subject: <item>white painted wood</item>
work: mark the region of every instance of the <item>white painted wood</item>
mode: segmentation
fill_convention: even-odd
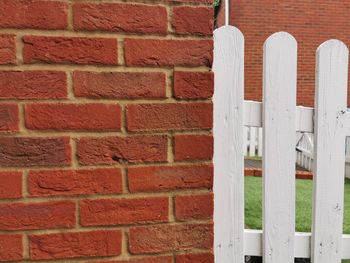
[[[256,155],[256,144],[257,132],[257,128],[255,127],[250,127],[250,138],[249,143],[250,141],[249,148],[249,156],[251,157],[255,157]]]
[[[244,139],[244,145],[243,143],[244,149],[244,156],[247,156],[248,154],[249,140],[248,135],[249,137],[249,129],[248,127],[244,127],[244,135],[243,133]]]
[[[299,232],[295,233],[295,239],[294,256],[298,258],[310,258],[311,256],[311,233],[302,233]]]
[[[300,166],[310,171],[314,170],[313,169],[313,141],[313,135],[310,133],[302,133],[300,137],[296,146],[297,152],[298,152],[297,157],[297,161],[296,163]]]
[[[262,239],[263,231],[261,230],[257,230],[245,229],[244,234],[244,254],[250,256],[262,256],[263,254],[263,244]]]
[[[244,73],[244,39],[242,34],[237,28],[230,26],[224,26],[214,31],[214,60],[213,69],[215,73],[214,114],[214,194],[215,198],[214,221],[214,238],[215,262],[226,263],[244,263],[243,247],[244,237],[244,184],[243,129]]]
[[[254,101],[247,101],[247,99],[244,103],[244,125],[251,127],[262,127],[263,123],[262,118],[262,103]],[[302,132],[313,132],[313,121],[314,109],[309,107],[297,106],[296,109],[296,130]]]
[[[297,110],[296,115],[296,126],[298,131],[309,132],[313,132],[313,128],[314,124],[313,121],[314,113],[314,109],[309,107],[298,106],[296,109]]]
[[[294,263],[294,244],[295,222],[295,160],[296,122],[296,92],[297,70],[297,43],[293,36],[285,32],[280,32],[274,34],[267,39],[264,45],[263,86],[263,99],[264,103],[263,112],[263,132],[264,136],[263,165],[263,175],[264,181],[263,193],[264,197],[263,201],[264,257],[264,263]]]
[[[343,235],[342,244],[342,259],[350,259],[350,235]]]
[[[249,101],[245,100],[244,103],[244,125],[250,127],[262,127],[262,104],[261,102],[253,101]]]
[[[262,246],[263,230],[250,230],[246,229],[244,233],[244,240],[245,245],[244,246],[245,255],[256,256],[262,256],[263,254]],[[311,252],[311,233],[303,233],[295,232],[295,246],[294,257],[299,258],[310,258]],[[343,259],[350,259],[350,235],[343,235],[342,240],[343,248],[341,254]]]
[[[317,50],[316,75],[315,122],[315,134],[314,151],[315,155],[314,170],[315,175],[314,184],[314,201],[312,251],[312,262],[317,263],[340,263],[342,255],[342,231],[343,217],[344,183],[345,143],[344,114],[346,110],[347,94],[348,62],[348,49],[343,43],[337,40],[331,40],[322,44]]]
[[[261,128],[259,128],[258,139],[258,156],[261,157],[262,157],[263,149],[263,129]]]

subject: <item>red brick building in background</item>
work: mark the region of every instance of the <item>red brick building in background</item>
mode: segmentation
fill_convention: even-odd
[[[350,45],[350,1],[346,0],[286,0],[282,1],[264,0],[230,0],[230,24],[239,28],[243,33],[245,37],[245,95],[246,99],[255,100],[261,100],[262,94],[262,58],[263,44],[267,37],[273,33],[279,31],[286,31],[292,34],[298,42],[298,95],[297,93],[298,104],[308,106],[313,106],[315,85],[315,53],[317,48],[322,42],[332,38],[336,38]],[[222,2],[217,21],[218,25],[224,25],[224,5]],[[350,95],[348,98],[348,104],[350,104]]]

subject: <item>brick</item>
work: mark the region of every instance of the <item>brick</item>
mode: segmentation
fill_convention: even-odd
[[[176,258],[176,263],[214,263],[214,255],[211,253],[202,253],[200,254],[195,254],[181,255],[177,255]]]
[[[133,136],[131,137],[104,137],[98,138],[88,137],[78,140],[78,147],[77,151],[78,159],[80,164],[104,164],[127,163],[152,162],[162,162],[167,161],[167,136]]]
[[[129,190],[132,192],[140,192],[159,191],[183,189],[205,188],[212,189],[213,177],[212,165],[182,165],[180,166],[165,166],[143,167],[133,167],[128,169],[128,174]]]
[[[175,212],[177,220],[198,219],[208,219],[212,218],[213,214],[214,205],[213,200],[213,194],[203,194],[201,195],[178,196],[177,196],[175,200]]]
[[[0,198],[21,198],[22,196],[22,173],[20,172],[12,172],[8,171],[10,172],[0,172]]]
[[[28,129],[37,130],[93,130],[97,131],[101,130],[114,131],[119,131],[121,127],[121,109],[119,105],[115,104],[99,104],[95,103],[83,104],[66,104],[46,103],[44,104],[30,104],[25,106],[25,124]]]
[[[317,6],[314,1],[251,1],[231,0],[230,17],[230,25],[237,25],[244,34],[245,40],[245,99],[259,101],[261,101],[262,95],[262,65],[263,51],[262,47],[265,41],[272,33],[280,31],[281,29],[292,34],[298,41],[298,87],[297,104],[301,105],[314,107],[315,75],[315,52],[318,46],[324,41],[334,38],[340,39],[349,46],[350,40],[350,36],[348,31],[342,29],[348,22],[350,18],[350,1],[344,1],[338,2],[326,0],[317,1]],[[221,21],[217,21],[218,26],[224,24],[224,6],[222,5],[222,11],[220,11]],[[350,105],[350,96],[348,96],[348,105]]]
[[[23,258],[23,245],[22,236],[20,235],[7,235],[1,234],[0,237],[0,261],[7,261],[5,262],[22,260]]]
[[[0,37],[0,64],[15,64],[16,60],[16,52],[15,35],[3,34],[1,34]],[[1,11],[1,3],[0,5],[0,9]],[[1,16],[1,12],[0,11],[0,16]]]
[[[30,258],[34,260],[53,259],[66,258],[85,257],[108,256],[117,256],[121,254],[122,236],[121,231],[93,231],[89,232],[61,233],[56,234],[36,235],[29,235],[30,254]]]
[[[56,201],[58,202],[50,201],[52,202],[38,203],[18,203],[0,204],[0,230],[25,230],[38,229],[61,228],[70,228],[75,226],[75,203],[68,201]]]
[[[62,99],[67,97],[67,77],[64,72],[54,71],[0,71],[0,98],[7,99]]]
[[[214,21],[214,12],[213,14],[214,9],[211,7],[196,7],[182,6],[180,7],[174,7],[173,10],[172,21],[172,25],[176,33],[181,34],[191,34],[208,35],[212,35],[213,31]]]
[[[145,39],[127,39],[124,41],[125,49],[125,60],[127,66],[194,66],[210,66],[212,62],[212,40],[167,40]]]
[[[167,12],[164,6],[151,5],[110,3],[89,4],[85,3],[78,3],[73,6],[74,18],[74,28],[77,30],[99,30],[119,32],[146,33],[152,33],[167,34]]]
[[[168,0],[169,2],[180,3],[189,3],[204,4],[212,4],[213,2],[213,0]]]
[[[165,73],[151,72],[146,73],[142,72],[74,72],[73,78],[74,80],[74,91],[76,96],[97,99],[122,99],[145,98],[166,98],[166,77]]]
[[[200,99],[211,98],[213,94],[214,88],[214,76],[212,72],[188,72],[174,71],[174,97],[182,99]]]
[[[120,169],[115,168],[113,169],[99,169],[65,170],[52,170],[30,171],[29,174],[28,184],[30,196],[65,196],[78,195],[101,194],[116,194],[122,192],[122,177]]]
[[[26,28],[41,29],[65,29],[68,24],[68,19],[67,12],[68,8],[66,3],[62,1],[32,0],[0,0],[0,28],[17,28],[22,29]]]
[[[134,258],[128,259],[130,260],[105,261],[100,261],[94,263],[173,263],[173,259],[172,256],[153,256],[151,257]]]
[[[175,159],[176,161],[197,160],[211,160],[213,155],[213,140],[212,136],[206,135],[176,135],[174,138],[174,145]]]
[[[178,251],[194,249],[208,249],[212,247],[213,239],[213,234],[212,225],[206,224],[185,224],[181,225],[163,225],[131,228],[129,231],[129,248],[131,253],[133,254],[156,253]]]
[[[63,63],[86,64],[97,64],[114,65],[118,64],[117,39],[101,38],[66,37],[56,37],[34,36],[23,36],[24,47],[23,54],[25,64],[26,63]]]
[[[169,201],[168,197],[156,197],[154,198],[145,198],[123,199],[113,199],[91,200],[84,200],[80,202],[80,217],[82,226],[92,226],[115,225],[124,225],[144,223],[168,222],[169,205]]]
[[[19,112],[18,105],[16,104],[8,104],[0,103],[0,133],[1,131],[8,132],[15,132],[19,130]]]
[[[4,137],[0,139],[0,166],[7,167],[20,167],[43,166],[63,166],[68,165],[71,161],[71,151],[69,143],[69,138],[65,137],[50,138],[20,137]]]
[[[208,103],[166,103],[162,104],[135,104],[127,106],[127,127],[129,131],[158,130],[166,130],[164,131],[173,130],[196,129],[210,129],[212,126],[212,104]]]

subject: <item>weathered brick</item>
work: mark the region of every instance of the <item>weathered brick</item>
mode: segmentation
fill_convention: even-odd
[[[65,137],[50,138],[30,137],[4,137],[0,139],[0,165],[8,167],[19,167],[42,166],[63,166],[68,165],[71,161],[71,150],[69,142],[69,138]]]
[[[149,33],[156,33],[165,34],[167,31],[167,12],[164,6],[151,5],[133,4],[109,3],[100,3],[96,4],[88,3],[76,3],[73,8],[74,16],[74,28],[77,30],[100,30],[120,32]]]
[[[174,145],[175,159],[176,161],[195,160],[211,160],[213,155],[213,140],[212,136],[206,135],[176,135],[174,138]]]
[[[128,169],[128,174],[129,190],[132,192],[139,192],[160,191],[182,189],[205,188],[211,188],[213,181],[212,166],[208,165],[182,165],[178,166],[165,166],[143,167],[133,167]]]
[[[87,64],[101,64],[114,65],[118,64],[117,39],[105,38],[94,38],[72,37],[57,37],[35,36],[23,36],[24,47],[23,54],[25,63],[64,63]]]
[[[30,171],[28,182],[29,191],[32,196],[56,196],[77,195],[100,194],[114,194],[122,192],[122,177],[120,169],[115,168],[111,169],[104,169],[69,170],[52,170]]]
[[[213,32],[214,20],[214,16],[213,11],[215,10],[211,7],[196,7],[183,6],[179,7],[174,7],[173,10],[172,21],[172,25],[176,33],[183,34],[190,34],[211,35]]]
[[[167,160],[167,136],[133,136],[131,137],[103,137],[99,138],[89,137],[78,140],[78,146],[77,153],[80,164],[107,164],[122,163],[129,162],[127,163],[150,162],[162,162]]]
[[[7,99],[62,99],[67,97],[67,78],[65,72],[55,71],[0,71],[0,98]]]
[[[36,130],[96,130],[94,131],[105,130],[118,131],[121,127],[121,109],[119,105],[115,104],[103,104],[99,103],[77,104],[61,104],[47,103],[45,104],[30,104],[25,106],[25,119],[26,127],[30,129]]]
[[[1,34],[0,37],[0,64],[14,64],[16,61],[16,52],[15,35],[3,34]],[[1,9],[1,3],[0,5],[0,11]],[[1,10],[0,12],[0,17],[1,15]]]
[[[214,205],[213,200],[213,194],[203,194],[200,195],[177,196],[175,200],[175,212],[177,220],[196,219],[207,219],[212,218],[213,214]]]
[[[0,133],[1,131],[8,132],[15,132],[19,130],[19,111],[18,106],[17,104],[1,103],[0,104]]]
[[[214,255],[211,253],[203,253],[199,254],[176,255],[176,263],[214,263]]]
[[[68,201],[56,201],[58,202],[50,201],[52,202],[38,203],[18,203],[0,204],[0,230],[26,230],[33,229],[66,228],[72,228],[75,224],[75,203]]]
[[[74,92],[77,97],[84,97],[98,99],[120,99],[143,98],[166,98],[166,77],[164,73],[156,73],[150,72],[146,73],[142,72],[74,72]]]
[[[0,261],[3,262],[15,261],[22,260],[23,258],[23,246],[22,235],[7,235],[1,234],[0,237]]]
[[[212,143],[210,132],[212,128],[212,114],[213,74],[208,72],[212,62],[213,41],[211,40],[212,0],[108,1],[82,0],[0,0],[0,64],[4,64],[0,73],[0,168],[0,232],[0,261],[36,261],[142,263],[208,262],[212,245],[212,228],[210,224],[212,203],[209,199],[213,181],[213,168],[210,163]]]
[[[192,72],[174,71],[174,97],[182,99],[198,99],[211,98],[213,94],[214,88],[214,77],[213,73],[209,72]]]
[[[22,173],[20,172],[0,172],[0,198],[21,198],[22,196]]]
[[[157,222],[166,222],[168,219],[169,205],[169,201],[168,197],[155,197],[153,198],[145,198],[123,199],[113,199],[91,200],[84,200],[80,202],[80,214],[81,224],[84,226],[120,225]]]
[[[34,0],[0,0],[0,28],[14,28],[53,29],[65,29],[68,24],[68,18],[67,13],[68,7],[66,2],[60,1]]]
[[[156,130],[173,130],[196,129],[210,129],[212,126],[212,104],[208,103],[169,103],[165,104],[135,104],[127,106],[127,127],[129,131]]]
[[[212,40],[168,40],[146,39],[127,39],[124,41],[125,49],[125,54],[126,64],[129,66],[204,66],[210,66],[212,62]]]
[[[209,249],[212,247],[213,239],[213,234],[212,225],[208,224],[183,224],[179,225],[163,225],[131,228],[129,232],[129,248],[131,253],[133,254],[156,253],[178,251],[194,249]]]
[[[30,259],[36,260],[66,258],[85,257],[108,256],[117,256],[121,254],[122,236],[121,231],[93,231],[89,232],[61,233],[56,234],[36,235],[29,235],[30,255]]]

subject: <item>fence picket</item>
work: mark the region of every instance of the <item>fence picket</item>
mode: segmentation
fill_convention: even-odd
[[[214,240],[215,258],[215,262],[226,263],[244,263],[244,177],[243,172],[244,168],[243,149],[243,123],[244,79],[244,39],[242,34],[237,28],[230,26],[225,26],[218,29],[214,32],[214,60],[213,69],[215,73],[214,116],[214,134],[215,138],[214,147],[214,182],[215,202],[214,219],[215,223],[214,228],[215,235]]]
[[[263,145],[263,139],[262,141],[263,135],[263,130],[259,128],[258,133],[259,131],[258,138],[258,156],[261,157],[262,157]]]
[[[243,153],[244,151],[244,156],[247,156],[248,152],[248,147],[250,143],[248,137],[249,132],[249,128],[248,127],[244,127],[244,134],[243,132],[244,140],[244,145],[243,143],[244,148]]]
[[[263,83],[264,87],[263,122],[263,135],[264,139],[263,160],[264,194],[263,208],[264,212],[264,235],[263,239],[264,247],[264,263],[294,263],[295,210],[295,152],[296,130],[296,96],[297,64],[297,43],[293,36],[285,32],[280,32],[274,34],[267,39],[264,46],[264,79]]]
[[[344,118],[346,109],[347,95],[348,59],[348,49],[341,41],[335,40],[331,40],[322,44],[317,50],[316,75],[315,117],[314,168],[315,175],[314,184],[314,202],[312,250],[312,262],[319,263],[341,263],[343,210],[344,188],[345,139]]]
[[[250,141],[249,150],[249,156],[251,157],[255,157],[256,155],[256,148],[257,142],[256,140],[257,136],[256,132],[257,134],[257,128],[255,127],[251,127],[250,130],[250,138],[249,143]]]

